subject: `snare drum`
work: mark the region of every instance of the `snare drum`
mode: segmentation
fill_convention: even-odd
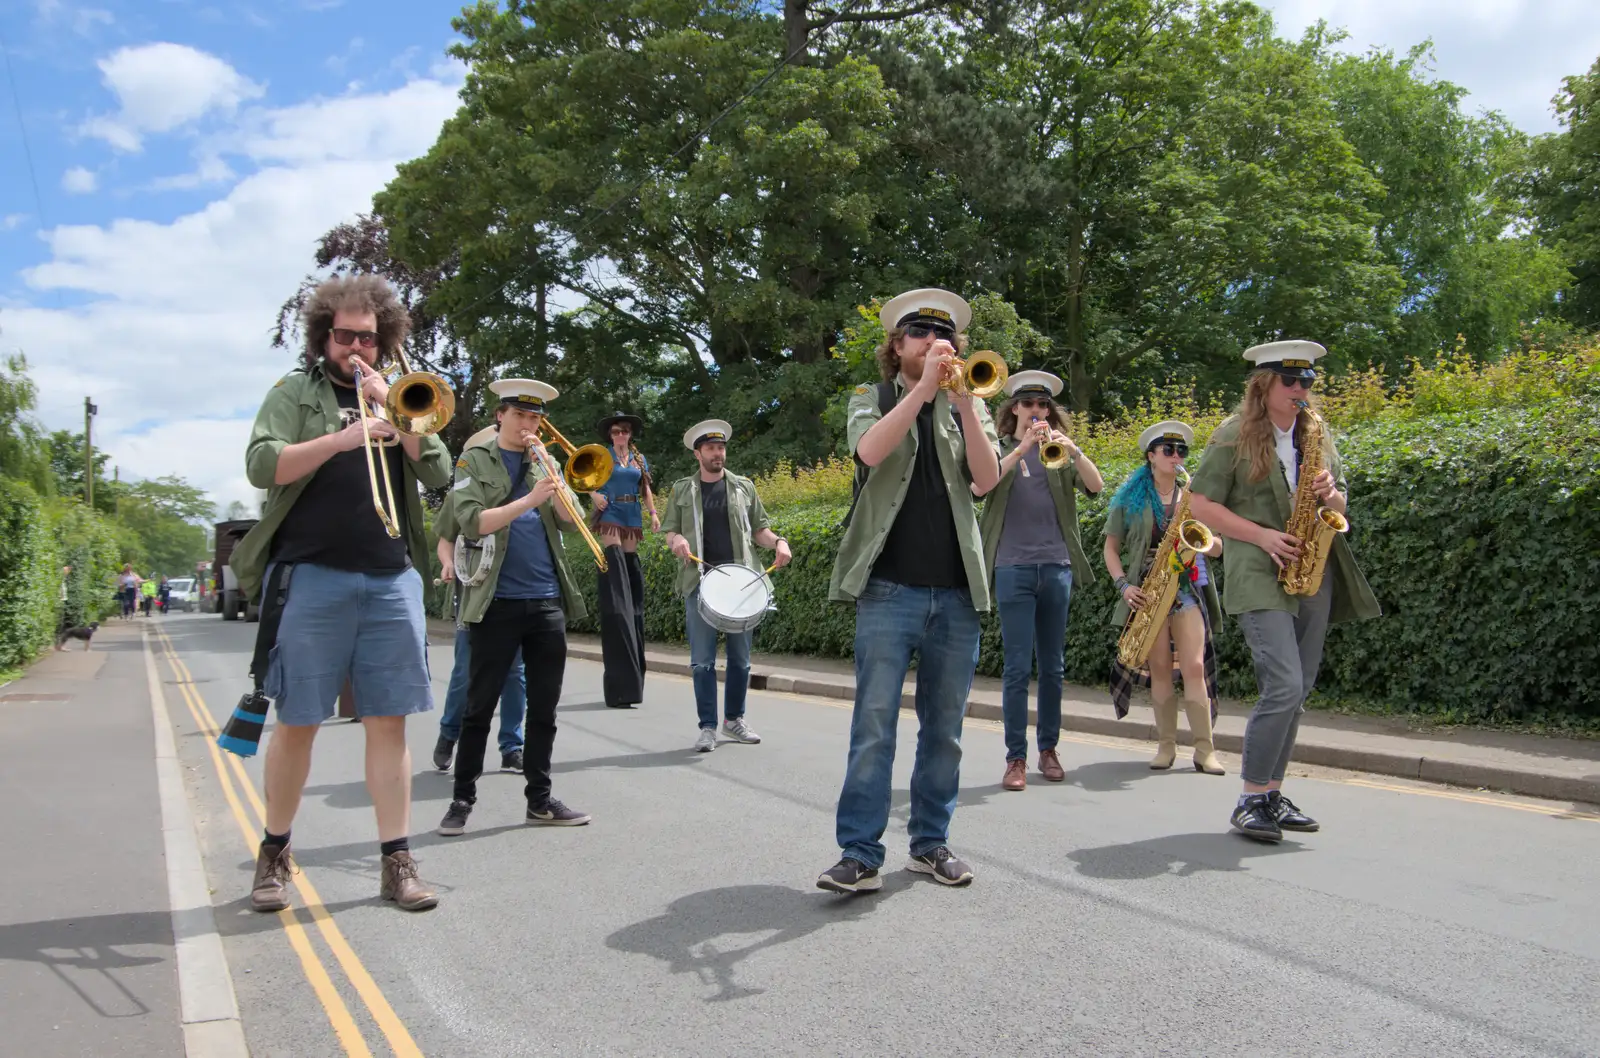
[[[729,563],[710,568],[703,574],[699,584],[697,606],[701,617],[714,628],[725,633],[734,634],[752,631],[774,608],[772,587],[762,571],[737,563]]]

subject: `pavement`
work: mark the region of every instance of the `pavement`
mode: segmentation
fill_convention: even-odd
[[[1398,718],[1360,717],[1313,711],[1302,717],[1294,755],[1296,762],[1544,798],[1600,804],[1600,739],[1573,739],[1468,728],[1415,728]],[[845,660],[753,652],[750,687],[854,701],[853,665]],[[1068,684],[1063,696],[1063,728],[1067,731],[1149,741],[1156,739],[1152,710],[1136,696],[1127,718],[1118,721],[1106,691]],[[1251,704],[1224,699],[1220,704],[1214,739],[1220,752],[1239,754]],[[1001,720],[1001,680],[979,676],[969,697],[968,716],[988,720]],[[687,676],[690,671],[687,645],[652,643],[646,649],[648,670]],[[598,636],[570,635],[569,657],[595,661],[603,660]],[[430,622],[430,635],[450,641],[454,625],[438,620]],[[914,709],[915,673],[903,691],[903,709]],[[1035,724],[1036,683],[1030,691],[1029,724]],[[1187,722],[1180,718],[1180,743],[1188,744]],[[726,677],[719,660],[719,679]]]
[[[966,723],[964,780],[950,841],[978,872],[972,887],[951,890],[902,870],[915,718],[902,715],[883,892],[850,899],[816,891],[813,878],[836,858],[832,818],[848,746],[849,701],[765,685],[749,696],[749,718],[765,742],[694,754],[695,714],[690,681],[654,664],[640,709],[605,709],[599,666],[575,653],[566,670],[554,764],[555,794],[595,816],[587,828],[524,827],[521,776],[487,773],[467,834],[447,839],[431,832],[450,801],[450,779],[429,766],[437,713],[411,722],[415,854],[442,903],[413,915],[378,900],[378,856],[358,725],[332,720],[322,729],[295,831],[294,909],[277,916],[249,912],[247,891],[259,827],[260,763],[216,752],[213,735],[241,693],[254,626],[176,614],[146,628],[102,628],[106,660],[67,675],[34,671],[0,691],[0,787],[40,825],[8,829],[9,862],[41,869],[6,873],[13,897],[0,912],[0,1053],[179,1055],[181,1010],[163,859],[146,650],[159,681],[250,1055],[910,1055],[1332,1055],[1595,1056],[1600,1032],[1600,921],[1593,912],[1593,880],[1600,871],[1600,812],[1576,805],[1295,764],[1287,789],[1325,828],[1271,847],[1225,832],[1239,779],[1146,768],[1149,743],[1070,728],[1061,745],[1068,781],[1003,792],[1000,725],[975,716]],[[452,659],[448,636],[429,647],[438,700]],[[98,994],[70,975],[87,956]]]

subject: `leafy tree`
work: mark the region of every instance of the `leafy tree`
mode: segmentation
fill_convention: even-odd
[[[1539,137],[1533,147],[1526,191],[1537,216],[1536,229],[1542,241],[1562,253],[1570,273],[1570,288],[1561,301],[1561,312],[1569,321],[1589,329],[1600,328],[1600,59],[1585,74],[1566,77],[1553,103],[1564,131]]]
[[[55,430],[49,436],[50,464],[56,492],[60,496],[76,498],[81,501],[85,495],[84,456],[84,433],[65,430]],[[93,452],[94,486],[94,508],[107,515],[115,512],[120,489],[107,475],[111,457],[104,449],[96,447]]]
[[[15,355],[0,361],[0,478],[9,478],[27,483],[43,496],[54,493],[54,481],[51,469],[49,444],[31,414],[36,405],[36,388],[27,373],[26,357]]]

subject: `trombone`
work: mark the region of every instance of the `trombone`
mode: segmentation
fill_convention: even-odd
[[[557,491],[568,519],[576,525],[586,544],[591,551],[601,572],[608,571],[608,563],[600,546],[581,515],[575,496],[577,490],[592,492],[604,486],[614,470],[614,461],[609,451],[595,443],[576,448],[546,418],[542,418],[533,443],[529,445],[530,454],[551,478],[559,483]],[[567,464],[559,474],[543,445],[543,432],[549,430],[552,439],[567,452]]]
[[[378,462],[383,457],[377,450],[387,446],[371,437],[371,421],[387,421],[401,434],[415,436],[433,435],[443,429],[453,417],[455,401],[453,392],[443,378],[433,373],[413,371],[402,348],[397,350],[402,374],[391,384],[383,409],[368,410],[367,400],[359,393],[368,367],[358,356],[352,355],[350,362],[357,392],[357,403],[363,428],[364,446],[374,507],[389,537],[399,538],[398,515],[391,476],[386,459],[382,468],[383,491],[380,496]]]
[[[953,359],[945,364],[945,374],[940,383],[941,388],[948,389],[960,396],[972,395],[984,399],[992,398],[1004,389],[1010,372],[1004,360],[996,352],[985,350],[973,354],[965,360]]]

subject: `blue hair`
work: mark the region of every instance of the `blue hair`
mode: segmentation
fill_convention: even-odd
[[[1132,521],[1148,509],[1158,530],[1164,530],[1165,508],[1161,501],[1154,483],[1151,467],[1147,459],[1118,489],[1111,500],[1111,508],[1123,508],[1125,520]]]

